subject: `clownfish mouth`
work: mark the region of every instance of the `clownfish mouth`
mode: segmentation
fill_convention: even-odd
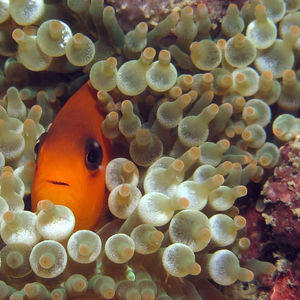
[[[69,186],[69,184],[64,182],[52,180],[47,180],[47,182],[52,184],[57,185]]]

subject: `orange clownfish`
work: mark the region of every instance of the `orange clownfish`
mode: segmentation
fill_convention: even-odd
[[[38,151],[36,171],[32,186],[31,199],[32,210],[35,211],[40,200],[47,199],[51,200],[54,204],[64,205],[68,207],[73,211],[76,221],[75,229],[93,229],[98,224],[106,209],[105,198],[105,169],[110,157],[110,142],[102,135],[101,125],[104,118],[103,114],[100,110],[95,90],[86,82],[67,102],[59,112],[44,138],[40,138],[40,143]]]

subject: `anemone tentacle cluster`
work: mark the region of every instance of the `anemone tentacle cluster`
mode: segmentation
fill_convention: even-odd
[[[270,170],[277,166],[280,159],[279,147],[300,133],[300,119],[296,117],[300,107],[298,66],[300,30],[299,15],[300,1],[250,0],[240,9],[234,4],[229,5],[218,35],[211,37],[211,23],[207,7],[203,4],[186,6],[171,13],[153,28],[145,22],[138,23],[134,30],[124,33],[117,20],[114,8],[99,0],[84,1],[0,0],[0,187],[0,299],[139,299],[226,299],[214,285],[229,286],[237,281],[250,282],[258,274],[273,274],[275,268],[272,264],[256,260],[242,261],[242,256],[251,245],[245,230],[247,221],[239,212],[236,200],[247,195],[247,184],[263,182]],[[73,231],[76,221],[71,210],[63,206],[55,205],[46,199],[40,202],[36,213],[25,210],[25,198],[30,194],[35,168],[35,140],[48,128],[60,106],[59,100],[67,97],[89,77],[91,87],[96,89],[100,107],[106,115],[102,128],[103,134],[122,150],[106,167],[106,186],[109,192],[108,207],[114,218],[96,233],[89,230]]]

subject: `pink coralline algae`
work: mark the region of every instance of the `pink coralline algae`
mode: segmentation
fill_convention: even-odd
[[[261,285],[268,289],[269,287],[269,294],[268,299],[275,300],[296,300],[300,299],[300,256],[299,252],[300,244],[300,224],[299,220],[300,214],[300,142],[298,137],[281,148],[281,163],[274,170],[274,174],[266,181],[262,193],[266,207],[262,214],[265,220],[266,225],[269,225],[270,232],[266,226],[263,231],[272,236],[273,250],[273,255],[276,260],[277,275],[273,278],[265,276],[260,278]],[[253,245],[259,240],[254,238],[255,234],[249,236]],[[254,251],[253,255],[258,255],[261,249],[268,246],[260,244],[259,251]]]
[[[273,175],[269,177],[265,183],[261,194],[265,205],[258,204],[255,209],[254,205],[247,205],[247,208],[240,207],[243,211],[242,215],[247,219],[247,229],[248,237],[251,241],[251,245],[247,252],[241,256],[242,263],[253,258],[270,261],[275,264],[276,268],[275,276],[263,275],[257,276],[257,299],[284,300],[300,300],[300,224],[299,220],[300,214],[300,141],[298,136],[295,140],[288,143],[281,147],[280,151],[281,155],[281,159],[278,165],[274,170]],[[257,196],[250,193],[248,200],[253,203]]]
[[[269,288],[269,292],[266,298],[272,300],[300,300],[300,253],[292,262],[286,259],[282,258],[278,258],[276,266],[279,272],[275,277],[271,277],[263,276],[260,279],[260,283],[265,289]]]
[[[218,0],[134,0],[136,1],[128,0],[109,0],[108,3],[113,6],[116,10],[118,19],[121,24],[123,29],[132,29],[138,22],[152,20],[155,22],[157,22],[165,18],[166,15],[172,11],[177,10],[181,7],[188,5],[196,8],[197,5],[202,3],[206,5],[208,9],[211,21],[216,24],[221,20],[225,13],[230,1]],[[243,4],[247,0],[237,0],[233,2],[241,8]]]
[[[283,243],[295,248],[300,248],[300,224],[299,220],[300,214],[300,142],[298,139],[282,147],[281,151],[282,161],[281,165],[275,168],[273,176],[269,178],[264,187],[262,193],[265,197],[264,201],[269,204],[263,214],[267,224],[272,225],[272,234],[275,239],[279,239]]]

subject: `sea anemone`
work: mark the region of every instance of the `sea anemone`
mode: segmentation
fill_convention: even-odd
[[[230,3],[220,26],[213,30],[206,4],[178,6],[157,24],[141,22],[133,29],[125,33],[118,21],[115,9],[100,0],[82,1],[0,0],[0,172],[0,299],[129,299],[228,299],[221,292],[221,286],[232,286],[236,281],[249,282],[260,275],[272,275],[276,269],[271,263],[243,257],[250,245],[246,230],[248,220],[239,213],[238,199],[246,196],[249,183],[257,189],[280,160],[279,146],[300,134],[300,122],[296,115],[300,106],[297,64],[299,55],[298,41],[300,34],[298,18],[293,18],[300,8],[299,1],[249,1],[239,10],[238,6]],[[86,229],[73,231],[76,221],[70,209],[45,199],[39,202],[37,212],[31,212],[28,205],[35,168],[35,142],[50,125],[64,101],[89,79],[89,83],[97,92],[99,106],[106,117],[102,124],[102,133],[112,141],[114,157],[106,168],[107,201],[111,217],[97,232]]]

